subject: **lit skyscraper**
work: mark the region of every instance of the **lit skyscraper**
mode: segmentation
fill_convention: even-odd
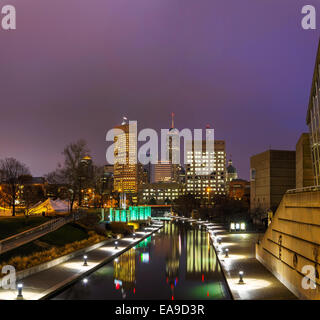
[[[170,162],[168,161],[163,161],[155,164],[154,169],[154,181],[157,182],[172,182],[172,166]]]
[[[172,116],[171,127],[167,135],[167,159],[170,164],[171,164],[171,181],[175,181],[175,182],[179,180],[179,175],[180,153],[180,139],[179,132],[174,126],[174,118],[175,114],[173,113],[170,115]]]
[[[197,199],[208,199],[215,194],[225,194],[226,172],[226,161],[225,142],[221,140],[214,140],[214,146],[211,142],[207,146],[206,139],[202,141],[187,141],[186,147],[187,149],[187,155],[186,180],[187,184],[186,189],[186,193],[194,194]],[[202,144],[202,150],[196,147],[197,143]]]
[[[114,140],[115,144],[114,155],[115,155],[114,172],[114,190],[119,192],[132,193],[137,193],[138,187],[138,169],[136,160],[137,156],[137,148],[136,131],[130,131],[130,128],[126,118],[125,118],[121,125],[115,127],[115,136]],[[133,123],[131,128],[135,129]]]

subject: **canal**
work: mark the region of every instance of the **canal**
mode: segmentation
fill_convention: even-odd
[[[53,299],[75,300],[88,299],[102,300],[123,299],[139,299],[143,300],[152,299],[164,299],[168,300],[191,299],[230,299],[230,295],[214,250],[210,243],[209,238],[205,230],[187,223],[169,221],[165,223],[163,228],[124,253],[112,262],[108,263],[85,278],[78,281],[57,295]]]

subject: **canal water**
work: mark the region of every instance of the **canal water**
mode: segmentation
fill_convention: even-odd
[[[209,241],[209,237],[205,231],[197,226],[193,226],[187,223],[169,221],[165,223],[164,227],[156,233],[142,241],[133,248],[125,252],[112,262],[108,263],[85,278],[80,280],[57,295],[54,299],[74,300],[89,299],[101,300],[124,299],[139,299],[143,300],[152,299],[165,299],[169,300],[190,299],[230,299],[230,295],[214,250]]]

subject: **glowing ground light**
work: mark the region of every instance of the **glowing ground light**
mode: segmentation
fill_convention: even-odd
[[[242,284],[244,284],[243,276],[244,272],[243,271],[239,271],[239,282],[237,283]]]
[[[18,291],[18,295],[17,296],[18,298],[22,298],[23,297],[22,293],[23,285],[24,284],[20,283],[17,285]]]
[[[86,278],[84,278],[83,281],[84,284],[87,284],[88,283],[88,279]]]

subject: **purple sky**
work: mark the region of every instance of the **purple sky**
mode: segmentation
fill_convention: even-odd
[[[0,118],[0,158],[12,156],[26,163],[34,175],[42,175],[55,168],[65,145],[80,138],[87,140],[93,156],[101,165],[104,161],[106,148],[105,135],[108,129],[119,123],[123,115],[137,121],[140,128],[169,128],[171,111],[176,113],[177,128],[205,128],[206,123],[214,127],[217,138],[226,140],[228,154],[231,154],[241,177],[249,178],[249,156],[269,148],[294,148],[300,134],[306,130],[305,118],[320,27],[315,31],[305,31],[300,27],[302,5],[314,4],[320,13],[320,2],[316,0],[81,0],[0,0],[0,6],[10,3],[17,7],[17,30],[12,32],[0,31],[0,103],[2,112]]]

